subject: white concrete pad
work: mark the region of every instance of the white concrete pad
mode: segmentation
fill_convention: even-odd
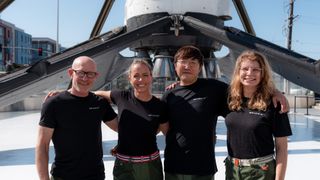
[[[36,140],[38,123],[40,115],[38,111],[32,112],[0,112],[0,180],[38,179],[36,172],[34,160],[34,149]],[[289,158],[286,179],[290,180],[311,179],[317,179],[317,173],[319,170],[318,163],[320,159],[320,111],[313,109],[309,111],[309,115],[305,115],[305,109],[299,109],[298,113],[290,113],[290,121],[293,131],[293,135],[289,139]],[[218,140],[216,146],[216,157],[219,170],[215,177],[218,180],[224,180],[224,166],[223,161],[227,154],[225,128],[223,119],[219,119],[217,126],[217,136]],[[117,134],[106,127],[102,125],[103,137],[105,171],[107,179],[112,179],[112,171],[114,158],[109,153],[110,148],[116,144],[117,138]],[[158,144],[162,158],[165,145],[163,135],[158,135]],[[50,160],[52,163],[53,153],[51,148]]]

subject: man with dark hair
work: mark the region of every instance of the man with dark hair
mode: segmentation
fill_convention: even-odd
[[[218,116],[224,116],[228,113],[227,100],[226,102],[228,85],[219,81],[212,79],[198,79],[198,74],[200,73],[203,62],[203,56],[198,48],[191,46],[185,46],[178,50],[174,57],[174,64],[176,72],[180,80],[179,84],[173,89],[168,91],[163,95],[162,100],[167,103],[169,117],[168,117],[170,127],[166,137],[165,162],[164,160],[165,176],[165,180],[177,180],[185,178],[193,179],[213,180],[214,174],[217,170],[214,151],[214,145],[215,129]]]
[[[213,180],[217,170],[215,158],[215,152],[214,147],[215,143],[216,125],[218,116],[225,116],[229,111],[227,101],[228,85],[215,79],[199,79],[198,74],[200,73],[203,62],[203,56],[200,50],[193,46],[184,46],[177,51],[174,57],[174,62],[175,70],[180,80],[178,85],[175,88],[168,91],[163,95],[162,99],[167,105],[168,110],[169,130],[166,136],[166,142],[164,166],[166,180],[180,180],[184,179],[193,180]],[[278,93],[279,99],[286,104],[281,93]]]

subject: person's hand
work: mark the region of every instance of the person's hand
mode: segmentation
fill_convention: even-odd
[[[50,97],[54,96],[60,93],[62,91],[58,90],[55,90],[48,92],[49,93],[45,96],[44,101],[45,101]]]
[[[115,157],[117,153],[117,145],[110,150],[110,154]]]
[[[290,108],[289,103],[287,99],[280,91],[276,90],[274,93],[273,97],[272,98],[273,103],[274,107],[277,107],[277,103],[280,102],[281,106],[281,110],[280,113],[285,113],[289,112]]]
[[[169,85],[164,89],[166,90],[170,90],[175,88],[180,82],[178,81],[175,82]]]

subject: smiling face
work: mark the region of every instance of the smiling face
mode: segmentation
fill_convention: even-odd
[[[197,79],[200,72],[200,64],[198,60],[189,58],[190,59],[178,59],[175,64],[175,70],[177,74],[180,79],[180,83],[182,86],[189,85],[193,84]]]
[[[133,87],[135,92],[141,94],[151,94],[151,90],[152,78],[151,72],[148,66],[142,63],[135,63],[137,64],[133,64],[130,68],[129,77],[129,81],[132,86]]]
[[[176,73],[180,80],[180,85],[183,86],[190,85],[196,82],[198,78],[198,76],[201,70],[201,68],[203,64],[203,56],[200,50],[200,49],[197,48],[193,46],[187,46],[189,45],[179,48],[174,57],[174,64]]]
[[[261,81],[262,70],[260,65],[257,61],[246,59],[248,60],[243,60],[240,66],[240,81],[243,86],[245,92],[247,90],[254,91],[256,90],[258,86]]]
[[[271,97],[274,92],[275,87],[273,83],[272,77],[272,73],[271,68],[266,57],[261,53],[257,52],[253,50],[246,50],[239,55],[237,59],[230,84],[229,93],[229,108],[233,110],[240,110],[242,105],[242,98],[245,97],[250,98],[249,104],[250,108],[265,109]]]
[[[72,86],[70,90],[72,94],[76,95],[77,96],[87,96],[89,91],[93,85],[98,75],[95,62],[90,58],[85,56],[82,56],[75,59],[72,65],[72,68],[68,69],[68,73],[72,80]]]

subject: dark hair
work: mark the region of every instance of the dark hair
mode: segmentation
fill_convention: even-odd
[[[203,60],[204,58],[201,52],[198,48],[194,46],[188,45],[189,46],[184,46],[179,49],[178,50],[175,55],[174,58],[174,63],[176,63],[178,59],[187,59],[192,58],[190,59],[198,60],[198,61],[201,67],[203,64]]]

